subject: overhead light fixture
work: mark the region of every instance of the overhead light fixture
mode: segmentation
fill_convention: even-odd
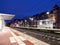
[[[49,14],[49,12],[46,12],[46,14]]]

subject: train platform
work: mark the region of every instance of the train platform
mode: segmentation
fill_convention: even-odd
[[[57,33],[60,33],[60,29],[50,28],[44,28],[32,27],[19,27],[17,28],[28,29],[36,30],[45,31],[53,31]]]
[[[1,31],[0,29],[0,45],[51,45],[49,44],[44,42],[37,39],[26,34],[16,30],[8,27],[4,27]]]

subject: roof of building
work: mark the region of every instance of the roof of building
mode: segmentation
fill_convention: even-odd
[[[4,20],[11,20],[15,15],[10,14],[6,14],[0,13],[0,16],[2,16]]]

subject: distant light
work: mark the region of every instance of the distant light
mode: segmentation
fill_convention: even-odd
[[[27,22],[27,20],[24,21]]]
[[[42,25],[42,22],[40,22],[40,25]]]
[[[42,25],[42,20],[40,20],[39,25]]]
[[[49,12],[46,12],[46,14],[49,14]]]
[[[28,18],[32,21],[33,21],[33,18]]]

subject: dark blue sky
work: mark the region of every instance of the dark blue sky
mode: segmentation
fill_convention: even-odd
[[[0,0],[0,13],[5,13],[14,14],[15,16],[15,18],[22,18],[34,15],[35,14],[40,13],[46,11],[50,11],[56,3],[58,5],[60,6],[60,0]]]

